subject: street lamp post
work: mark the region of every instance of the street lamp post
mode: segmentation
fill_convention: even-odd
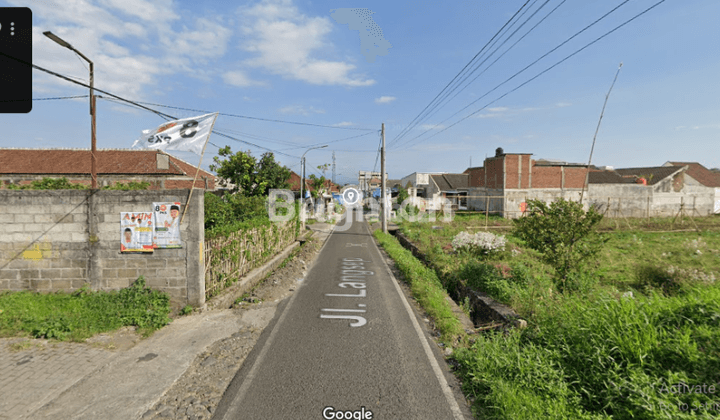
[[[329,146],[324,144],[323,146],[313,147],[309,149],[302,155],[301,160],[301,173],[300,198],[300,215],[301,223],[304,223],[304,204],[303,189],[305,177],[305,156],[310,150],[324,148]]]
[[[91,189],[97,189],[97,175],[96,152],[96,130],[95,105],[96,105],[94,93],[94,66],[93,62],[65,41],[48,31],[42,33],[61,46],[69,49],[77,54],[89,63],[89,75],[90,97],[91,132]]]

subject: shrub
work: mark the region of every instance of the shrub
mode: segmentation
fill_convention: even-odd
[[[222,198],[212,193],[205,194],[204,203],[205,210],[204,215],[204,222],[206,230],[229,223],[232,219],[232,215],[233,213],[231,204]]]
[[[506,304],[510,302],[512,294],[509,281],[503,277],[500,270],[496,267],[486,263],[476,261],[472,261],[462,266],[458,273],[458,279],[466,281],[466,285],[471,288],[486,293],[495,299]]]
[[[536,250],[542,254],[542,260],[554,268],[559,289],[564,289],[567,285],[568,280],[572,281],[578,277],[570,274],[581,269],[584,262],[598,254],[607,239],[600,238],[594,230],[603,217],[592,207],[585,213],[580,203],[559,199],[548,205],[540,200],[528,200],[528,216],[513,220],[513,235],[526,242],[529,247]]]
[[[136,190],[147,190],[151,183],[144,181],[139,182],[131,181],[127,183],[118,182],[111,186],[106,186],[101,189],[106,190],[121,190],[125,191]]]
[[[452,245],[455,250],[465,250],[472,254],[479,255],[488,255],[494,252],[504,249],[506,241],[504,236],[497,236],[488,232],[479,232],[472,235],[464,231],[453,237]]]
[[[19,190],[44,190],[67,189],[81,189],[79,190],[90,189],[87,185],[72,183],[65,177],[57,178],[50,178],[46,177],[41,180],[35,180],[29,185],[23,185],[21,186],[13,184],[6,185],[8,189]]]

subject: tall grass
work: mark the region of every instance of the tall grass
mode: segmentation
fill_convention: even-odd
[[[586,296],[560,296],[535,316],[533,326],[521,332],[515,331],[508,336],[496,335],[481,336],[471,348],[456,351],[465,392],[476,397],[476,409],[481,418],[515,419],[520,418],[584,418],[588,415],[609,416],[616,419],[717,418],[720,412],[720,386],[720,287],[703,288],[699,287],[682,296],[667,298],[657,294],[647,297],[618,297],[602,293],[590,299]],[[716,393],[676,393],[665,391],[678,384],[716,386]]]
[[[446,288],[462,282],[510,305],[527,320],[529,327],[522,331],[478,336],[473,346],[456,349],[454,354],[465,393],[475,399],[474,410],[478,418],[509,419],[703,419],[720,418],[720,232],[714,229],[697,232],[650,232],[646,230],[672,225],[671,220],[651,220],[649,226],[637,221],[630,222],[632,229],[623,229],[624,223],[606,222],[608,242],[603,252],[580,273],[576,288],[559,293],[551,280],[553,270],[540,261],[536,253],[510,235],[507,250],[493,256],[474,258],[453,251],[448,246],[456,234],[464,230],[474,232],[485,223],[484,217],[466,216],[435,230],[430,223],[403,223],[400,228],[430,259]],[[704,392],[680,393],[671,391],[679,384],[704,387]],[[699,226],[717,226],[720,218],[695,219]]]

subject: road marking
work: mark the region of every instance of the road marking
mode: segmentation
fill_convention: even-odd
[[[377,245],[373,247],[376,251],[380,260],[385,267],[387,273],[393,281],[392,282],[395,287],[412,322],[415,330],[420,340],[430,363],[437,378],[455,419],[458,420],[465,420],[465,419],[441,369],[433,354],[429,344],[416,318],[399,285],[397,280],[392,273],[389,267],[383,258]],[[369,229],[369,225],[365,223],[365,228],[372,237],[372,233]]]
[[[342,297],[366,297],[366,289],[359,289],[359,291],[360,293],[356,295],[350,294],[327,294],[326,292],[325,296]]]
[[[367,322],[365,318],[360,316],[354,316],[334,315],[320,315],[321,318],[342,319],[349,319],[357,321],[356,323],[350,323],[351,328],[352,327],[359,327],[365,325]]]
[[[367,247],[367,243],[356,244],[350,243],[346,243],[346,247],[360,247],[365,248]]]
[[[258,367],[260,366],[278,331],[294,301],[299,294],[297,290],[293,295],[282,313],[261,350],[237,393],[229,405],[228,409],[225,413],[222,418],[233,419],[241,418],[241,413],[236,412],[239,407],[239,403],[244,397],[257,373]],[[329,235],[318,254],[318,258],[328,243],[335,228],[334,224]]]
[[[366,311],[367,310],[349,309],[321,309],[321,311],[340,312],[352,312],[365,313]]]

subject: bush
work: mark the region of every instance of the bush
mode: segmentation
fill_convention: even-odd
[[[513,235],[524,241],[531,248],[536,250],[542,254],[541,259],[555,269],[558,286],[561,290],[566,288],[568,280],[572,281],[578,277],[570,274],[580,270],[584,262],[598,254],[607,239],[600,238],[594,230],[603,217],[592,206],[588,212],[584,211],[580,203],[559,199],[548,205],[540,200],[528,200],[528,216],[513,220]]]
[[[204,216],[204,224],[206,230],[227,224],[231,222],[233,213],[232,205],[222,198],[212,193],[205,193],[204,204],[205,209]]]
[[[121,190],[125,191],[136,190],[147,190],[151,183],[144,181],[139,182],[131,181],[127,183],[118,182],[111,186],[106,186],[101,189],[106,190]]]
[[[475,255],[488,255],[497,251],[504,249],[506,241],[504,236],[497,236],[488,232],[479,232],[472,235],[464,231],[456,235],[452,241],[452,245],[455,250],[464,250]]]
[[[510,303],[512,294],[510,284],[502,275],[500,270],[496,267],[486,263],[476,261],[472,261],[462,266],[458,273],[458,278],[465,281],[467,286],[473,289],[484,292],[499,301],[506,304]]]
[[[72,183],[65,177],[55,178],[44,177],[41,181],[35,180],[29,185],[24,185],[20,186],[15,184],[11,184],[7,185],[7,188],[13,190],[45,190],[68,189],[77,189],[82,190],[89,189],[87,185]]]

